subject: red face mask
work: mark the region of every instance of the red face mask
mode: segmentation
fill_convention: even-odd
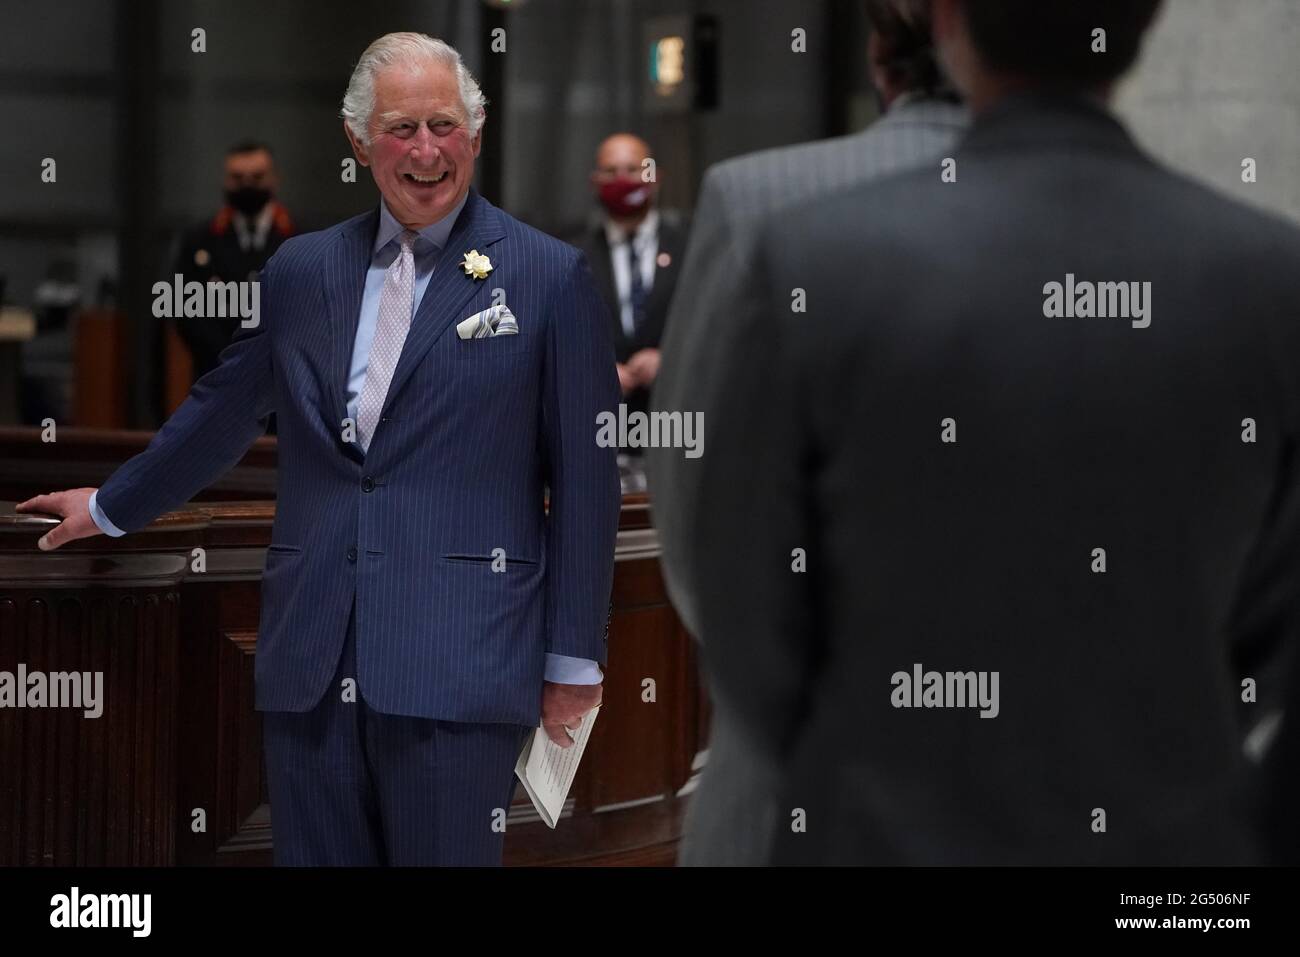
[[[599,200],[613,218],[627,218],[635,215],[644,209],[650,200],[650,185],[637,179],[618,178],[601,184],[599,191]]]

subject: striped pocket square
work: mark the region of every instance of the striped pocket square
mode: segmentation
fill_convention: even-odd
[[[459,322],[456,327],[459,338],[464,339],[482,338],[503,335],[517,334],[519,332],[516,318],[506,305],[495,305]]]

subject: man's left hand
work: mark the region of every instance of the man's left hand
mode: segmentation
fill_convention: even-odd
[[[640,386],[649,387],[656,380],[660,365],[660,350],[656,348],[643,348],[630,356],[627,365]]]
[[[564,684],[544,681],[542,705],[542,726],[551,741],[564,748],[572,746],[573,741],[568,732],[576,731],[585,715],[600,704],[602,699],[602,684]]]

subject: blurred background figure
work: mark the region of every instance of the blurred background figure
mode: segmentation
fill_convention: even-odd
[[[285,207],[276,199],[280,179],[269,145],[248,139],[232,146],[225,156],[222,182],[224,203],[211,219],[184,232],[172,271],[183,275],[185,281],[242,281],[255,279],[267,260],[294,231],[294,225]],[[218,354],[229,344],[239,324],[239,318],[190,317],[177,320],[178,331],[191,353],[194,380],[216,367]]]
[[[657,208],[658,176],[649,145],[633,133],[617,133],[606,138],[598,147],[589,181],[601,211],[592,223],[569,240],[584,251],[608,307],[621,387],[628,412],[645,411],[660,368],[660,346],[686,240],[686,228],[679,213]],[[622,451],[635,457],[643,450],[633,447]]]
[[[1020,0],[933,0],[934,45],[975,119],[952,159],[801,205],[762,224],[733,309],[737,334],[717,344],[706,453],[698,459],[696,526],[675,544],[688,554],[713,698],[761,766],[777,769],[771,864],[967,865],[1242,865],[1260,860],[1240,704],[1261,715],[1281,706],[1300,619],[1300,229],[1175,173],[1143,152],[1106,104],[1136,57],[1159,0],[1095,0],[1083,5]],[[711,761],[698,798],[700,820],[716,820],[709,784]],[[659,515],[674,512],[675,486],[654,483]],[[806,311],[791,309],[794,288],[804,292]]]
[[[21,361],[5,370],[7,381],[21,381],[21,403],[19,417],[2,415],[0,422],[43,422],[47,417],[63,422],[71,411],[71,390],[74,356],[72,333],[72,317],[81,305],[81,292],[77,283],[76,264],[68,259],[57,259],[50,262],[45,276],[33,293],[33,336],[21,344]],[[0,326],[6,314],[11,321],[21,316],[21,310],[0,310]]]
[[[867,43],[872,85],[885,114],[864,130],[853,135],[764,151],[719,163],[707,170],[693,224],[693,235],[664,343],[665,361],[653,407],[666,411],[699,410],[708,423],[710,407],[721,398],[709,370],[723,358],[743,349],[745,331],[738,323],[734,306],[743,292],[739,280],[752,257],[756,227],[768,216],[790,213],[811,199],[926,163],[936,163],[955,143],[966,122],[966,113],[936,62],[930,41],[929,0],[868,0],[864,4],[870,33]],[[699,635],[688,551],[675,551],[693,532],[698,505],[689,476],[700,467],[700,459],[684,459],[677,450],[655,450],[647,457],[651,482],[662,506],[656,510],[656,526],[664,533],[667,581],[674,603],[689,629]]]
[[[867,47],[871,79],[884,115],[865,130],[854,135],[762,152],[715,165],[705,175],[692,241],[668,325],[662,375],[653,401],[656,410],[702,413],[706,436],[714,436],[715,411],[724,399],[715,370],[724,363],[741,362],[755,344],[738,306],[755,291],[746,285],[758,227],[769,216],[779,222],[800,217],[804,205],[821,196],[925,163],[937,169],[939,160],[954,144],[967,118],[937,64],[931,43],[928,0],[869,0],[864,5],[870,31]],[[766,859],[776,768],[744,739],[726,694],[715,688],[713,726],[709,758],[680,858],[683,864],[759,864]],[[699,476],[710,454],[707,443],[704,457],[686,459],[679,449],[651,449],[646,461],[664,553],[664,573],[672,600],[688,629],[702,641],[706,673],[711,659],[699,609],[701,581],[693,560],[708,544],[701,538]],[[870,299],[873,290],[864,284],[859,294]]]

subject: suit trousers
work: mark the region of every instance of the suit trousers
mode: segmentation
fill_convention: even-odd
[[[354,604],[335,678],[319,703],[310,712],[263,712],[263,739],[269,785],[275,865],[295,866],[501,865],[505,820],[515,788],[514,766],[530,727],[504,723],[464,723],[378,713],[365,704],[364,689],[355,686],[356,637]],[[353,679],[351,695],[344,695],[343,680]]]

